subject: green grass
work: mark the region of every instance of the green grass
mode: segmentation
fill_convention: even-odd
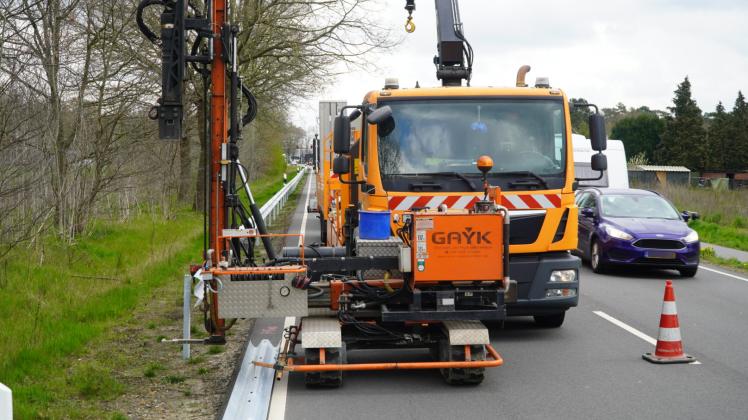
[[[44,245],[33,249],[18,247],[0,265],[0,380],[14,391],[14,415],[20,419],[46,417],[100,417],[100,413],[87,411],[76,406],[74,399],[79,398],[95,401],[111,400],[126,391],[126,386],[118,382],[110,373],[118,361],[116,354],[103,363],[80,358],[107,332],[126,322],[135,308],[151,296],[151,291],[181,278],[188,264],[199,259],[202,242],[202,215],[183,210],[168,220],[143,215],[124,224],[96,221],[86,235],[71,245],[58,241],[51,235],[39,243]],[[263,203],[282,187],[282,176],[253,183],[253,192],[258,203]],[[161,367],[152,364],[143,369],[143,376],[156,377]],[[164,379],[167,383],[180,383],[186,378],[171,374]],[[153,329],[157,326],[150,322],[144,328]]]
[[[748,251],[748,189],[720,191],[708,188],[696,188],[674,185],[653,187],[659,192],[672,201],[678,209],[698,212],[701,216],[699,220],[690,222],[689,225],[698,232],[702,241],[732,248]]]
[[[111,399],[123,392],[123,386],[114,380],[105,366],[82,364],[74,366],[68,356],[85,352],[86,346],[103,333],[125,319],[141,300],[149,296],[148,291],[178,277],[188,262],[200,253],[200,215],[184,212],[171,221],[154,221],[145,217],[123,225],[113,225],[94,228],[107,230],[105,235],[98,231],[70,246],[50,240],[44,251],[45,263],[39,264],[39,253],[20,249],[9,262],[8,289],[0,294],[0,379],[14,391],[14,407],[18,418],[45,417],[47,407],[71,395],[100,400]],[[100,280],[105,277],[117,280]]]
[[[164,369],[164,368],[161,364],[157,363],[150,363],[146,368],[144,371],[144,376],[148,378],[154,378],[157,374],[160,371]]]
[[[727,259],[716,256],[713,248],[709,247],[701,248],[701,257],[702,259],[712,263],[729,267],[748,273],[748,263],[740,261],[734,258]]]
[[[741,228],[730,226],[726,226],[715,223],[702,220],[697,220],[689,223],[689,226],[698,232],[701,241],[741,250],[748,251],[748,229]]]

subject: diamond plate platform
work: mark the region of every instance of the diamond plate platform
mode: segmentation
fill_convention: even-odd
[[[449,321],[444,321],[443,324],[448,334],[450,345],[463,345],[490,344],[489,335],[488,330],[482,322],[476,321],[451,320]]]
[[[301,329],[301,343],[303,348],[337,348],[342,347],[342,340],[341,327],[337,318],[319,317],[309,317],[303,319]]]
[[[356,255],[366,257],[370,256],[379,257],[400,257],[400,248],[403,244],[399,238],[391,237],[386,240],[375,240],[357,239],[356,244]],[[384,270],[365,270],[363,274],[364,279],[382,279],[384,276]],[[391,275],[392,278],[402,278],[402,273],[397,270],[392,270]]]
[[[218,314],[220,318],[228,319],[233,318],[249,318],[298,317],[308,316],[307,291],[294,288],[291,283],[294,274],[286,274],[284,280],[253,280],[231,281],[228,276],[218,276],[224,286],[218,293]]]

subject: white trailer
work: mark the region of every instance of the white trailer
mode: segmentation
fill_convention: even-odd
[[[580,187],[599,187],[622,188],[629,188],[626,154],[622,140],[613,140],[607,139],[607,148],[603,153],[607,156],[608,168],[600,180],[592,181],[580,181]],[[572,134],[573,150],[575,173],[576,178],[590,178],[597,177],[599,173],[591,170],[590,163],[591,156],[596,153],[591,147],[590,140],[579,134]]]

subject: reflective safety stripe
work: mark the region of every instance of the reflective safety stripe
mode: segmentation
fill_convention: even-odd
[[[539,203],[541,207],[546,208],[552,208],[557,207],[545,196],[547,195],[538,194],[540,195],[533,195],[534,200]]]
[[[425,207],[435,209],[442,204],[446,205],[449,209],[471,209],[477,201],[483,198],[483,194],[479,195],[453,195],[445,196],[441,195],[431,196],[416,196],[412,195],[404,196],[390,196],[388,199],[388,206],[390,210],[404,211],[416,207],[421,208]],[[510,210],[519,210],[542,209],[557,208],[561,206],[561,194],[501,194],[501,204]]]
[[[677,315],[676,303],[673,301],[665,301],[663,302],[662,313],[664,315]]]
[[[681,337],[679,328],[660,328],[659,331],[658,341],[667,341],[672,342],[676,341],[679,342],[681,341]]]

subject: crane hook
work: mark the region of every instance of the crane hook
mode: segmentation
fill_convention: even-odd
[[[405,28],[406,32],[411,33],[415,32],[416,26],[413,21],[412,14],[415,9],[415,0],[406,0],[406,4],[405,9],[408,13],[408,16],[406,21]]]
[[[415,32],[416,26],[411,16],[410,15],[407,19],[405,26],[405,28],[406,32],[411,33]]]

